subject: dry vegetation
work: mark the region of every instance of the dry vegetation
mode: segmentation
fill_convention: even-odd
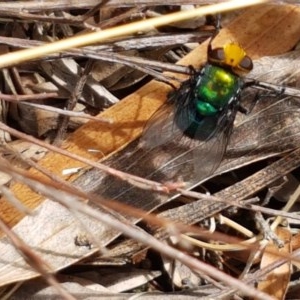
[[[212,44],[215,48],[233,41],[239,43],[254,60],[254,69],[247,78],[270,83],[267,89],[247,88],[242,93],[243,106],[250,107],[257,92],[262,96],[247,116],[238,112],[225,156],[215,172],[205,177],[184,171],[186,167],[182,166],[182,180],[172,181],[162,172],[159,177],[150,176],[164,158],[160,145],[149,151],[138,147],[138,140],[148,120],[165,101],[169,92],[187,78],[192,66],[198,70],[206,61],[208,39],[214,32],[215,17],[192,14],[196,8],[208,1],[169,1],[163,6],[158,1],[72,1],[44,1],[1,2],[0,22],[1,112],[0,134],[1,142],[0,228],[2,232],[0,243],[0,283],[2,299],[128,299],[135,297],[146,299],[263,299],[299,299],[299,199],[300,162],[299,133],[300,122],[299,85],[300,53],[297,47],[300,37],[300,7],[295,4],[266,4],[222,13],[222,28]],[[191,12],[190,17],[184,19],[154,19],[175,12]],[[200,169],[211,161],[202,157]],[[30,49],[23,52],[15,50]]]

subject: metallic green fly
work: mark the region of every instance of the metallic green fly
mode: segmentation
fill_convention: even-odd
[[[241,76],[252,70],[253,64],[251,59],[239,45],[232,43],[226,45],[222,48],[211,49],[213,38],[211,38],[207,52],[208,61],[202,69],[182,84],[180,88],[171,94],[165,105],[157,111],[147,124],[140,142],[140,147],[151,152],[152,156],[158,155],[154,160],[154,172],[149,177],[154,180],[176,180],[180,179],[185,182],[190,181],[192,177],[202,180],[213,173],[219,165],[224,155],[233,126],[234,119],[238,110],[242,111],[240,104],[240,95],[245,83]]]

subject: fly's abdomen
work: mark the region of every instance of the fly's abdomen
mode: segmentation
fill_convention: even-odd
[[[240,82],[239,77],[228,71],[226,69],[211,65],[206,65],[203,70],[203,74],[200,78],[196,86],[195,95],[195,108],[200,116],[212,116],[216,114],[222,110],[230,101],[235,99],[237,93],[240,87]]]

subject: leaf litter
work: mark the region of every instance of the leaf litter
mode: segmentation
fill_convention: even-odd
[[[96,207],[95,200],[102,200],[94,197],[90,194],[71,196],[66,187],[56,191],[45,182],[43,190],[37,183],[30,183],[29,179],[7,168],[7,173],[15,174],[14,179],[22,180],[33,189],[57,201],[73,199],[72,205],[63,201],[64,208],[53,209],[51,200],[44,201],[34,221],[28,217],[19,223],[18,233],[22,237],[27,234],[28,249],[37,250],[42,244],[47,245],[44,250],[50,252],[56,249],[66,249],[58,254],[63,259],[55,261],[54,255],[46,260],[52,262],[55,270],[71,265],[80,259],[89,257],[84,263],[63,271],[75,277],[72,281],[60,274],[61,286],[72,292],[76,286],[78,298],[83,298],[91,292],[119,293],[128,289],[134,294],[147,291],[152,298],[151,291],[167,292],[173,289],[184,289],[187,297],[227,297],[236,293],[234,278],[241,277],[242,282],[252,288],[256,282],[252,277],[259,265],[259,256],[250,263],[249,251],[258,249],[258,241],[264,241],[265,232],[261,231],[251,210],[259,203],[241,202],[250,197],[259,196],[262,201],[267,190],[277,185],[279,191],[282,185],[277,182],[288,175],[298,181],[299,154],[297,150],[299,143],[299,100],[295,97],[264,95],[248,116],[239,115],[228,149],[227,155],[211,180],[203,184],[201,191],[207,191],[222,199],[235,199],[244,209],[226,210],[230,205],[209,200],[192,202],[193,200],[180,197],[170,202],[169,195],[138,189],[139,193],[127,193],[118,197],[119,191],[124,184],[98,170],[89,170],[73,183],[83,191],[119,200],[148,212],[155,210],[156,217],[152,215],[147,216],[121,205],[110,206],[101,201],[101,209]],[[187,268],[175,263],[171,269],[166,267],[172,261],[137,242],[120,237],[118,231],[99,227],[99,221],[90,220],[93,212],[75,206],[76,198],[93,200],[92,208],[115,218],[126,223],[130,220],[134,223],[143,217],[150,224],[140,223],[132,226],[132,230],[147,232],[149,240],[151,235],[174,246],[180,251],[208,264],[232,276],[232,281],[227,283],[227,289],[207,274],[199,274],[199,266],[191,264]],[[104,66],[101,82],[96,84],[106,83],[111,97],[99,95],[85,83],[86,93],[80,92],[75,98],[85,106],[84,111],[94,115],[109,106],[109,99],[121,98],[143,83],[146,77],[142,70],[133,71],[127,67],[110,63],[107,68]],[[52,81],[60,91],[56,99],[49,99],[45,104],[56,102],[60,108],[72,90],[72,85],[79,78],[61,76],[64,80],[58,83],[42,68],[43,62],[35,61],[18,67],[6,77],[10,85],[7,92],[15,95],[33,93],[37,75],[42,75],[42,82]],[[267,62],[260,60],[254,63],[262,66],[262,70],[253,69],[259,73],[252,74],[254,79],[297,87],[299,80],[296,65],[299,60],[296,51],[282,56],[269,58]],[[181,55],[188,51],[188,46],[183,46],[177,41],[170,45],[162,44],[162,50],[149,49],[149,41],[162,33],[155,29],[144,48],[138,38],[135,44],[135,36],[127,39],[134,46],[125,46],[136,50],[128,56],[133,67],[136,56],[146,57],[145,63],[140,63],[145,71],[149,68],[146,63],[148,50],[151,60],[166,59],[174,50]],[[234,245],[229,253],[218,250],[218,244],[240,244],[244,237],[231,225],[223,224],[217,219],[207,219],[221,212],[252,231],[257,240],[235,255]],[[45,121],[34,110],[28,114],[28,110],[22,111],[17,103],[10,108],[14,113],[8,117],[15,118],[19,130],[38,136],[40,131],[34,128]],[[137,159],[131,153],[138,155],[135,142],[112,156],[104,163],[119,169],[135,173],[130,167]],[[43,37],[39,33],[51,18],[68,21],[56,29],[49,27],[49,31],[61,38],[76,22],[75,17],[60,17],[58,12],[55,17],[41,15],[39,19],[45,18],[45,25],[34,26],[28,21],[28,27],[37,40]],[[36,280],[23,286],[13,297],[25,299],[31,296],[48,295],[49,288]],[[25,265],[12,276],[3,277],[9,264],[3,264],[1,275],[4,283],[17,282],[16,278],[30,278],[36,276],[35,272],[27,272]],[[185,241],[183,234],[215,244],[215,250],[205,250]],[[43,138],[52,140],[60,120],[55,114],[43,134]],[[145,158],[137,168],[138,176],[148,177],[151,153],[145,153]],[[118,21],[114,25],[121,21],[116,16],[126,13],[126,9],[108,9],[100,17]],[[268,276],[265,285],[261,284],[257,287],[267,294],[256,294],[263,299],[269,299],[266,295],[280,297],[268,286]],[[129,18],[140,18],[154,13],[150,7],[140,7]],[[113,53],[128,54],[116,40],[106,46]],[[280,290],[287,290],[291,268],[286,268],[283,275]],[[12,39],[27,36],[26,27],[17,25]],[[61,58],[83,68],[86,61],[80,56],[73,58]],[[289,251],[279,256],[277,247],[265,252],[265,256],[270,252],[275,252],[275,258],[272,262],[289,257]],[[276,191],[265,205],[274,210],[272,216],[276,215]],[[98,274],[101,270],[111,274],[111,282],[104,282]],[[85,232],[86,237],[81,245],[75,245],[74,238],[81,235],[81,231]],[[125,288],[116,288],[114,274],[121,274],[120,280]],[[41,232],[52,232],[52,243],[46,243],[48,237]],[[96,247],[99,247],[105,258],[90,256],[98,252]],[[161,271],[165,268],[169,283],[162,279]],[[133,285],[126,283],[129,274],[133,274]],[[35,229],[25,226],[26,221],[35,224]],[[41,221],[36,219],[42,210],[45,216]],[[74,126],[68,124],[65,132],[74,130]],[[86,289],[84,280],[90,280],[90,289]],[[296,235],[296,228],[291,227],[288,232]],[[31,91],[24,91],[23,82],[31,82],[25,87]],[[252,98],[256,91],[251,91],[246,97]],[[197,223],[197,227],[184,227],[183,224],[190,225]],[[196,35],[190,41],[197,42],[200,38]],[[203,197],[186,193],[186,197]],[[131,78],[125,85],[124,80],[130,74]],[[81,24],[75,31],[86,29]],[[242,277],[244,269],[248,270],[247,276]],[[14,250],[10,247],[5,249],[12,254]],[[56,215],[58,209],[62,210],[62,215]],[[213,235],[207,231],[215,227]],[[122,189],[138,190],[129,186]],[[200,183],[191,181],[191,187]],[[49,293],[60,292],[54,288]],[[270,275],[276,269],[269,268]],[[71,223],[60,221],[72,219]],[[33,242],[32,235],[39,239]],[[271,72],[270,65],[277,70]],[[41,259],[43,251],[37,253]],[[244,289],[243,294],[252,293]],[[8,240],[3,239],[5,248]],[[167,33],[161,38],[167,40]],[[51,64],[54,58],[47,58]],[[71,83],[71,89],[64,86]],[[169,220],[182,223],[177,225]],[[279,296],[284,299],[284,291]],[[57,139],[62,141],[64,134]],[[113,247],[108,244],[114,240]],[[11,262],[17,258],[12,255]],[[178,295],[174,291],[172,298]],[[264,214],[266,219],[271,214]],[[58,240],[56,233],[61,233]],[[143,288],[135,290],[138,285]],[[54,66],[53,75],[57,72]],[[112,211],[113,206],[118,212]]]

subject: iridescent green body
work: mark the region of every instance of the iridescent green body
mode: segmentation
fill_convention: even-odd
[[[195,77],[193,91],[185,104],[178,104],[178,108],[175,119],[175,122],[185,135],[194,139],[201,140],[206,140],[212,137],[221,119],[221,116],[228,114],[228,121],[231,121],[230,115],[235,115],[235,113],[239,104],[238,98],[242,86],[242,82],[241,78],[224,68],[207,63],[203,68]],[[224,114],[225,111],[229,112]]]
[[[203,116],[211,116],[216,114],[226,106],[235,97],[239,90],[241,85],[240,78],[227,70],[223,68],[207,64],[204,68],[199,77],[198,81],[196,85],[195,93],[196,101],[196,108],[199,114]]]

